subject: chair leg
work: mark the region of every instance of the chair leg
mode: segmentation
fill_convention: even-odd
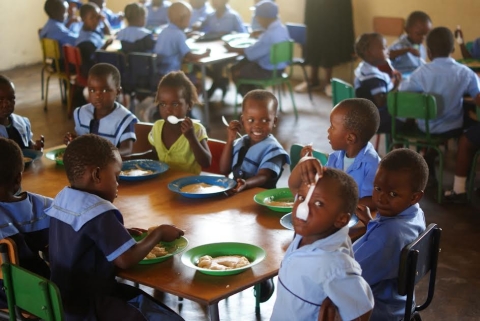
[[[61,78],[58,79],[59,83],[61,99],[62,105],[65,101],[65,95],[66,97],[65,89],[63,83],[63,79]]]
[[[278,92],[277,97],[278,95],[279,107],[280,112],[282,112],[282,97],[281,93],[279,89],[277,89]],[[275,87],[272,88],[275,89]]]
[[[438,154],[439,160],[439,172],[437,180],[438,180],[437,195],[437,201],[440,205],[442,203],[443,185],[443,174],[444,164],[443,154],[440,150],[439,148],[436,148]]]
[[[301,65],[302,70],[304,75],[304,79],[307,84],[307,90],[309,97],[310,100],[313,104],[313,100],[311,86],[310,87],[308,76],[304,65]]]
[[[44,100],[44,78],[45,66],[43,66],[41,70],[41,99]]]
[[[44,110],[47,111],[48,101],[48,94],[49,88],[50,74],[47,78],[45,86],[45,99]]]
[[[467,182],[467,197],[468,201],[471,201],[474,189],[477,166],[477,163],[480,156],[480,151],[478,151],[475,155],[473,159],[473,163],[472,164]]]
[[[66,81],[66,90],[67,108],[67,113],[69,120],[72,116],[73,112],[72,106],[73,102],[73,98],[74,90],[71,90],[75,87],[71,85],[69,81]]]
[[[238,115],[237,112],[237,105],[239,92],[238,89],[240,85],[241,84],[237,84],[236,87],[235,95],[234,106],[234,115],[236,119]]]
[[[298,113],[297,108],[295,103],[294,94],[292,87],[290,82],[288,80],[287,84],[290,94],[294,111],[296,121],[297,119],[298,121]]]

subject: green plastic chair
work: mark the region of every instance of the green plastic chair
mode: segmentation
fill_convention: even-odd
[[[4,281],[4,289],[7,295],[9,314],[10,321],[21,320],[27,320],[22,316],[21,311],[23,310],[40,318],[46,321],[59,321],[64,319],[63,312],[63,308],[60,293],[58,288],[53,282],[23,268],[17,265],[5,261],[2,265],[2,269]],[[0,252],[3,258],[8,251],[6,244],[0,244]]]
[[[473,48],[473,41],[470,41],[466,43],[465,46],[467,50],[471,53]]]
[[[253,85],[265,88],[266,87],[282,85],[287,84],[290,93],[296,119],[298,119],[298,114],[294,99],[294,95],[290,81],[289,75],[276,69],[276,66],[281,63],[286,62],[290,65],[292,62],[294,41],[286,41],[272,45],[270,52],[270,63],[275,66],[273,73],[272,78],[268,79],[249,79],[243,78],[237,80],[236,86],[235,107],[234,111],[237,116],[237,110],[238,88],[242,85]],[[279,92],[278,98],[280,111],[282,110],[282,104],[281,93]]]
[[[467,198],[470,202],[472,198],[475,185],[475,180],[477,168],[477,164],[480,157],[480,150],[478,150],[474,156],[469,175],[467,183]],[[480,107],[476,106],[477,121],[478,120],[480,120]]]
[[[331,80],[332,92],[332,100],[333,106],[335,106],[343,100],[356,97],[355,96],[355,91],[352,85],[340,79],[336,78],[332,78]]]
[[[440,204],[442,201],[443,173],[444,165],[443,153],[439,147],[447,141],[447,137],[440,135],[430,134],[429,121],[437,117],[437,106],[435,97],[429,94],[406,92],[392,92],[387,95],[388,110],[392,118],[392,129],[391,127],[392,142],[390,149],[396,144],[402,144],[408,148],[411,145],[421,147],[432,148],[436,150],[439,156],[439,162],[437,200]],[[397,129],[395,119],[398,117],[420,119],[425,121],[425,133],[417,128],[413,129],[408,129],[404,131]]]
[[[293,144],[290,149],[290,171],[294,171],[293,170],[298,163],[300,159],[301,158],[300,153],[304,145],[298,144]],[[328,154],[318,151],[314,150],[313,152],[313,156],[319,160],[322,165],[326,165],[328,158]]]

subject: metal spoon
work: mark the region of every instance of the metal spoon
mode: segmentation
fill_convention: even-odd
[[[300,204],[298,206],[296,212],[296,217],[299,219],[306,221],[308,217],[309,212],[309,208],[308,204],[315,188],[316,184],[317,183],[320,176],[317,172],[315,179],[315,183],[310,186],[304,201]]]
[[[228,127],[229,127],[229,123],[228,122],[224,116],[222,116],[222,122]],[[242,137],[242,136],[237,130],[237,134],[241,139]]]
[[[186,118],[177,118],[177,117],[173,115],[169,115],[166,120],[172,124],[176,124],[183,121]],[[193,123],[199,123],[200,121],[201,120],[195,119],[191,119]]]

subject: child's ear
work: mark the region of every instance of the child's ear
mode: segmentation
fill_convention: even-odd
[[[419,192],[414,192],[412,195],[412,196],[410,204],[413,205],[419,202],[422,198],[424,194],[424,191],[417,191]]]
[[[96,184],[100,183],[101,181],[100,175],[100,171],[101,171],[99,167],[96,167],[92,170],[91,175],[92,181]]]
[[[347,135],[347,143],[351,145],[355,144],[358,141],[357,136],[355,133],[352,132]]]
[[[340,229],[347,225],[350,220],[351,216],[349,213],[342,213],[338,215],[337,218],[334,223],[335,228]]]

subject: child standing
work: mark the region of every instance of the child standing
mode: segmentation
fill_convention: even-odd
[[[305,320],[317,320],[321,304],[328,297],[336,305],[343,320],[368,320],[374,303],[370,287],[361,276],[362,270],[353,257],[352,245],[348,233],[348,222],[357,205],[358,195],[356,185],[351,177],[339,170],[330,168],[322,170],[320,163],[316,160],[303,161],[296,166],[291,175],[293,184],[289,183],[292,193],[297,195],[292,212],[292,221],[295,232],[295,237],[286,252],[278,274],[278,291],[271,319],[276,321]],[[314,190],[308,202],[308,217],[304,219],[297,216],[299,205],[306,201],[306,197],[310,187],[306,181],[300,182],[301,171],[309,169],[303,166],[310,162],[316,163],[318,172],[323,171],[322,177],[314,185]]]
[[[395,43],[390,46],[389,51],[389,56],[394,68],[403,74],[412,72],[417,68],[424,64],[427,58],[426,50],[423,43],[428,33],[432,27],[431,19],[425,12],[419,11],[414,11],[407,18],[405,26],[405,34],[400,37]]]
[[[237,193],[249,188],[257,187],[270,188],[274,188],[283,171],[283,166],[290,163],[289,155],[271,133],[277,122],[277,111],[278,103],[277,99],[271,92],[264,90],[253,90],[246,95],[242,104],[242,108],[241,123],[236,120],[231,121],[227,130],[228,134],[227,142],[222,154],[220,162],[220,170],[222,174],[227,175],[233,172],[233,177],[237,182],[237,186],[233,189],[233,193]],[[243,128],[247,134],[242,137],[235,140],[237,133]]]
[[[44,5],[44,10],[49,18],[47,22],[44,26],[39,33],[40,39],[47,38],[57,40],[61,49],[64,44],[74,45],[78,34],[72,32],[65,26],[64,22],[67,16],[67,3],[62,0],[47,0]],[[63,67],[63,63],[59,65]],[[59,51],[63,52],[62,50]]]
[[[104,63],[99,63],[90,69],[88,80],[89,104],[79,107],[74,110],[75,131],[77,135],[66,133],[64,140],[67,145],[78,135],[78,136],[90,133],[96,134],[109,140],[115,146],[119,148],[119,152],[122,156],[130,154],[132,150],[133,143],[136,139],[134,125],[138,121],[135,115],[115,100],[121,92],[120,79],[120,74],[117,68],[110,64]]]
[[[122,51],[127,54],[131,52],[151,52],[155,45],[155,40],[153,39],[153,35],[151,31],[145,28],[146,10],[144,6],[138,3],[130,3],[125,8],[125,17],[128,23],[128,27],[120,30],[116,36],[116,39],[121,41],[122,47]]]
[[[146,24],[147,28],[152,29],[158,28],[159,26],[167,24],[169,20],[168,14],[169,8],[172,5],[170,1],[158,0],[152,0],[151,3],[146,5],[147,11],[148,11]]]
[[[22,172],[24,168],[24,164],[22,152],[19,147],[13,140],[0,137],[0,149],[1,153],[0,162],[0,239],[10,238],[15,242],[19,259],[19,265],[33,272],[49,278],[50,274],[48,266],[38,255],[39,251],[47,252],[49,226],[50,222],[49,218],[43,211],[51,205],[53,199],[35,194],[21,191]],[[8,308],[6,295],[4,291],[0,291],[0,308],[4,309]],[[0,287],[3,287],[3,280],[0,280]]]
[[[18,115],[14,113],[15,107],[15,89],[14,84],[6,77],[0,74],[0,137],[8,138],[14,141],[23,149],[29,149],[42,150],[44,146],[44,139],[42,135],[40,140],[34,141],[32,140],[33,134],[31,131],[31,125],[29,119]]]
[[[182,230],[170,225],[160,225],[138,243],[132,238],[124,226],[122,214],[112,203],[117,196],[118,176],[121,170],[122,162],[118,149],[107,140],[96,135],[86,134],[69,143],[65,151],[63,160],[70,187],[65,187],[55,198],[53,204],[46,212],[50,217],[50,257],[51,279],[60,289],[66,320],[160,320],[177,321],[183,319],[174,312],[139,289],[115,282],[115,268],[125,269],[133,266],[145,257],[153,247],[161,241],[173,241],[184,234]]]
[[[395,320],[401,320],[405,312],[406,296],[399,296],[397,288],[400,258],[400,253],[405,246],[415,240],[425,229],[425,216],[418,203],[423,196],[428,177],[428,168],[424,159],[417,152],[401,148],[388,153],[381,161],[374,182],[373,200],[378,210],[376,218],[372,219],[368,209],[357,210],[358,217],[367,227],[366,234],[356,241],[353,245],[354,256],[362,268],[362,275],[371,287],[375,301],[375,306],[370,320],[374,321]]]
[[[210,166],[211,162],[211,154],[207,144],[208,137],[205,129],[203,125],[197,122],[193,122],[190,118],[186,117],[187,113],[198,100],[195,87],[182,71],[177,72],[172,72],[163,77],[159,83],[156,98],[159,107],[159,113],[163,119],[156,121],[148,137],[149,142],[155,147],[155,152],[153,156],[166,163],[173,169],[182,171],[186,171],[197,174],[201,173],[201,168]],[[171,115],[184,120],[176,124],[171,123],[166,119]]]

